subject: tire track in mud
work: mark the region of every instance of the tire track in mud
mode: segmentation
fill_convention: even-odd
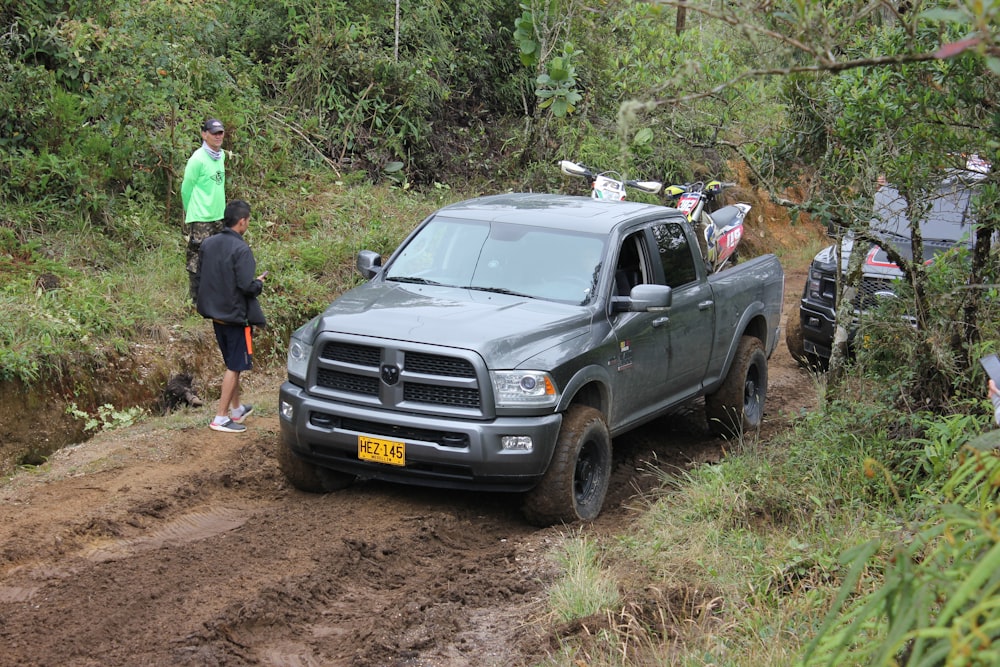
[[[246,511],[229,508],[208,508],[181,516],[146,535],[136,538],[112,540],[84,547],[80,555],[83,560],[98,563],[120,560],[144,551],[157,549],[169,543],[180,544],[210,537],[240,527],[249,516]],[[22,566],[11,571],[6,578],[33,583],[11,584],[0,584],[0,602],[26,602],[51,581],[69,578],[81,571],[86,565],[77,564],[67,567],[54,567],[47,565],[32,567]]]
[[[315,566],[259,591],[252,602],[235,603],[205,625],[205,631],[189,638],[189,645],[178,649],[177,660],[258,660],[277,665],[436,665],[518,665],[524,654],[516,639],[521,626],[531,616],[540,613],[539,600],[546,576],[520,540],[532,530],[510,520],[510,514],[456,512],[443,494],[430,494],[428,513],[399,517],[399,510],[415,508],[398,489],[364,485],[316,504],[317,513],[296,519],[306,531],[318,530],[331,514],[340,515],[341,524],[357,527],[313,553]],[[509,627],[493,630],[500,609],[512,614]],[[386,532],[387,520],[396,523]]]

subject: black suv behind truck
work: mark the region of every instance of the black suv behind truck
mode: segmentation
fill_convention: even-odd
[[[845,280],[852,252],[864,252],[861,282],[857,285],[848,287],[843,293],[852,301],[854,318],[848,327],[850,343],[859,316],[874,306],[879,299],[894,297],[894,282],[904,274],[880,246],[857,241],[853,232],[847,232],[841,241],[839,267],[837,245],[827,246],[815,256],[810,266],[798,312],[790,313],[786,325],[786,342],[793,356],[814,365],[825,366],[830,357],[836,328],[837,291],[838,271]],[[975,191],[975,184],[983,178],[988,165],[970,162],[967,170],[957,170],[948,176],[928,198],[929,209],[920,226],[923,240],[925,262],[933,261],[936,255],[960,244],[971,246],[974,240],[973,221],[970,216],[972,195]],[[911,259],[911,226],[906,214],[907,202],[892,185],[885,185],[876,192],[870,231],[883,241],[882,245],[892,245],[903,258]]]

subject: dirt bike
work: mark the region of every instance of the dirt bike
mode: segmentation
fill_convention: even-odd
[[[658,181],[648,181],[624,180],[618,172],[612,171],[596,172],[581,164],[566,160],[562,160],[558,163],[563,174],[587,178],[591,186],[591,197],[594,199],[614,201],[623,201],[626,197],[626,186],[652,194],[657,194],[662,190],[663,184]]]
[[[624,180],[616,171],[597,172],[584,165],[562,159],[558,164],[563,174],[587,178],[591,185],[591,198],[619,202],[626,198],[626,188],[630,187],[651,194],[663,193],[680,210],[685,214],[699,236],[699,245],[709,271],[717,272],[730,260],[734,262],[738,259],[737,248],[743,234],[743,221],[751,205],[740,203],[726,206],[710,214],[704,208],[726,188],[735,186],[735,183],[714,181],[665,186],[659,181]]]
[[[737,261],[737,247],[743,235],[743,221],[752,206],[742,203],[725,206],[711,213],[705,210],[707,205],[713,201],[724,189],[735,186],[735,183],[712,180],[706,183],[700,181],[686,184],[666,186],[663,191],[667,198],[674,201],[674,206],[687,216],[692,225],[703,238],[699,238],[699,246],[704,242],[702,250],[707,265],[712,272],[718,271],[730,260]]]

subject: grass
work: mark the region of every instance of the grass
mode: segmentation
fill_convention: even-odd
[[[665,473],[661,490],[647,498],[645,508],[630,526],[615,536],[599,538],[582,533],[561,548],[576,556],[564,559],[565,577],[554,585],[550,601],[558,618],[607,619],[566,637],[548,664],[627,665],[710,665],[744,667],[797,665],[848,578],[850,564],[842,555],[867,542],[883,544],[857,581],[857,594],[874,593],[882,580],[879,569],[888,563],[913,506],[901,507],[880,475],[866,476],[867,465],[901,443],[892,441],[868,409],[868,429],[858,429],[858,409],[841,403],[826,407],[823,414],[799,419],[788,435],[766,444],[747,439],[718,465],[699,467],[680,477]],[[599,608],[579,605],[565,590],[571,581],[573,590],[611,576],[618,593]]]
[[[924,650],[925,665],[993,665],[1000,633],[1000,593],[997,496],[1000,485],[1000,456],[996,451],[974,450],[964,445],[987,425],[988,415],[906,415],[871,391],[866,402],[826,400],[819,411],[798,418],[788,433],[765,444],[745,437],[720,464],[696,468],[682,476],[664,472],[660,490],[648,496],[634,521],[615,535],[595,537],[582,532],[561,548],[578,556],[565,562],[565,572],[591,572],[575,586],[593,586],[598,574],[619,592],[599,609],[574,606],[566,594],[549,596],[554,611],[562,620],[586,613],[590,623],[568,628],[547,664],[763,667],[821,665],[896,665],[906,645]],[[555,592],[575,579],[568,574],[552,586]]]

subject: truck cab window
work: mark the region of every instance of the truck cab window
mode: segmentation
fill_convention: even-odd
[[[691,249],[683,227],[677,223],[661,223],[653,226],[652,230],[658,246],[658,252],[663,269],[666,284],[673,288],[683,285],[696,280],[697,274]]]
[[[632,287],[650,282],[648,268],[646,264],[642,241],[643,237],[641,231],[630,235],[625,239],[620,250],[615,272],[615,288],[617,296],[628,296]]]

